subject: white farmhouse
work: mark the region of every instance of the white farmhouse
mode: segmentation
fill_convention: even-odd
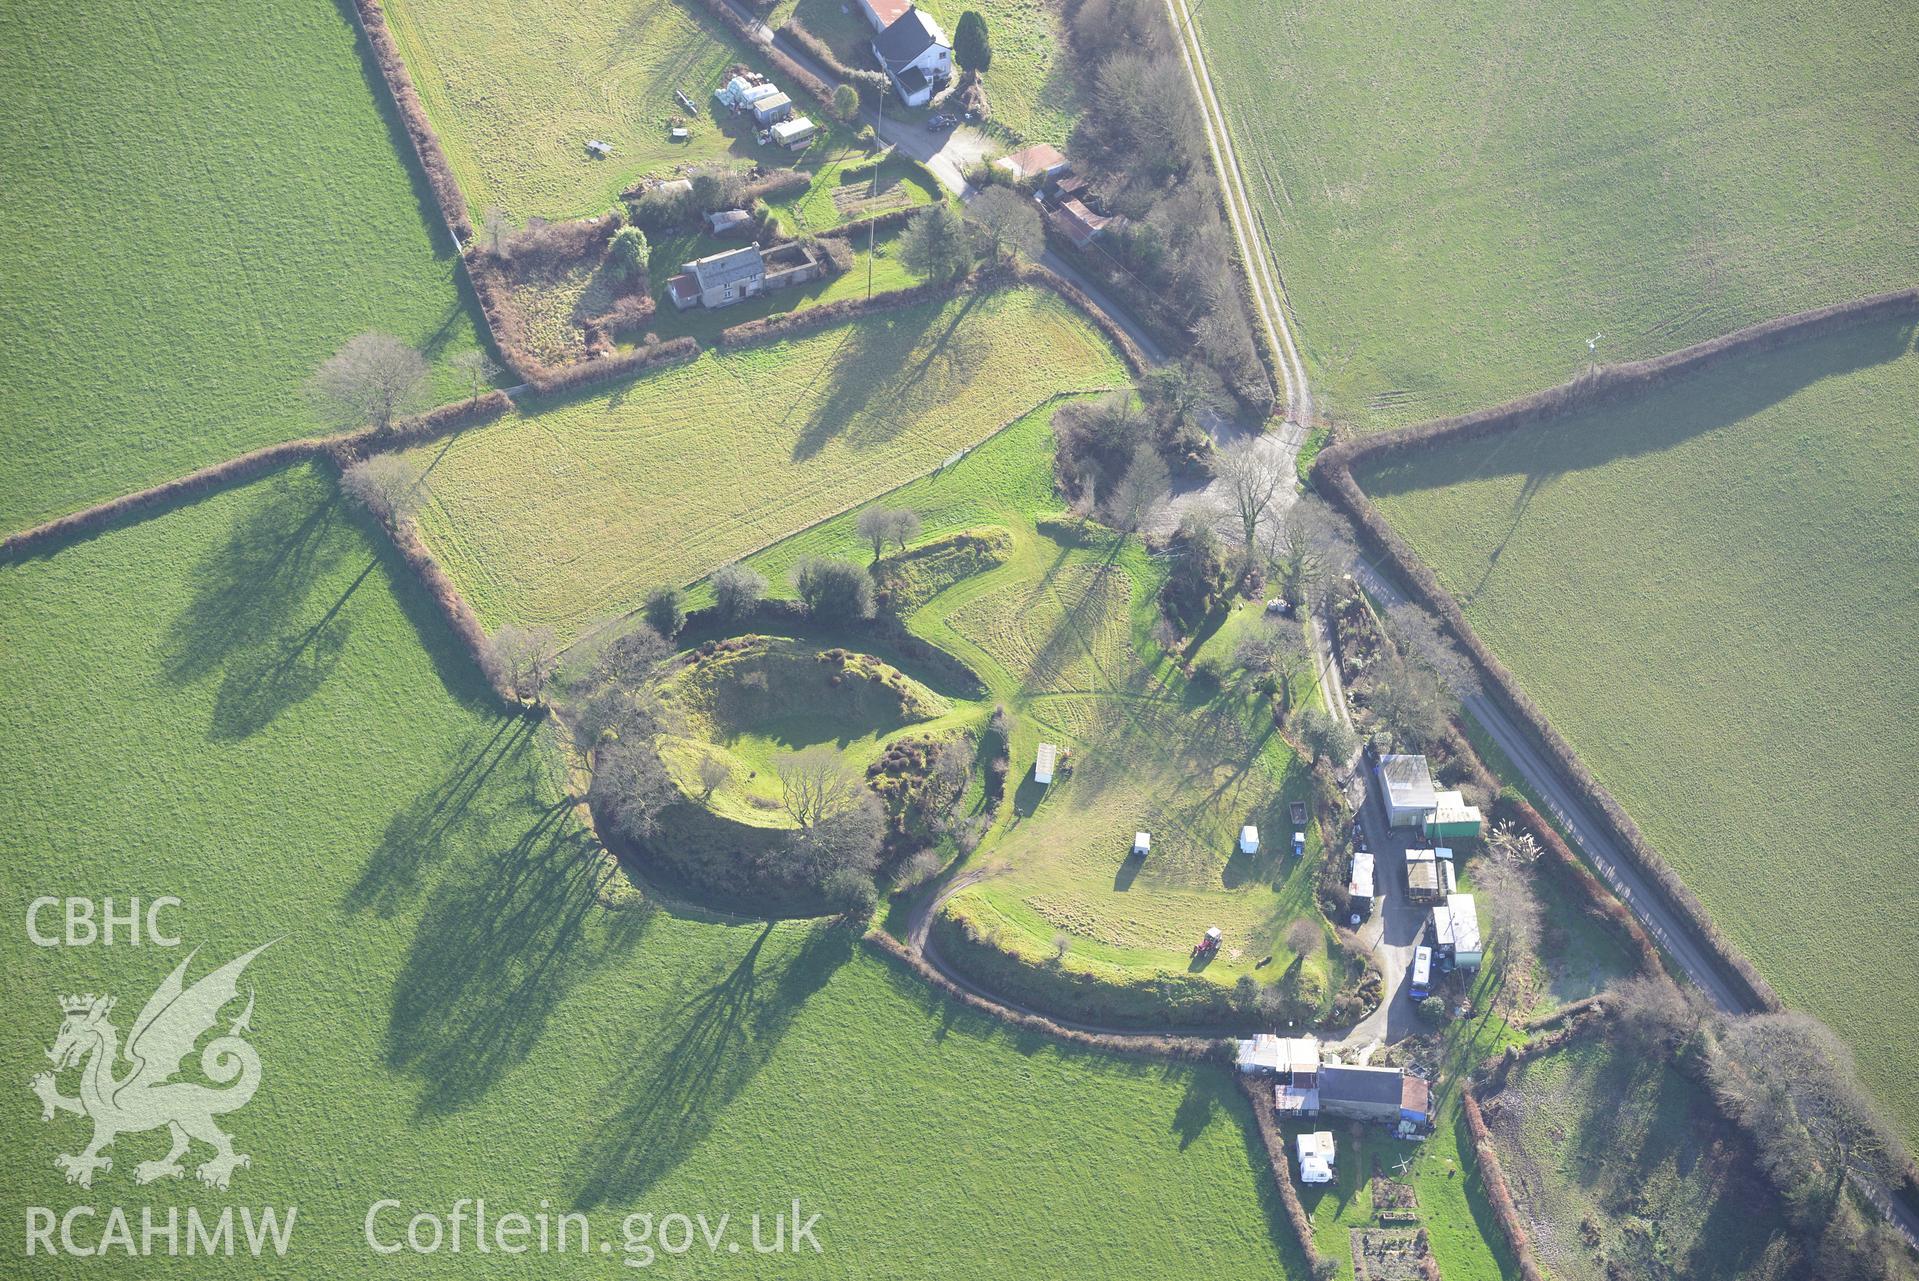
[[[951,41],[933,18],[910,5],[906,11],[881,30],[871,45],[906,106],[912,107],[925,106],[938,86],[950,80],[953,73]]]

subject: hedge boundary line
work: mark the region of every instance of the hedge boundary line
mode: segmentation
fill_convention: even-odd
[[[0,560],[16,560],[42,554],[124,523],[160,514],[218,490],[243,483],[287,466],[328,456],[353,456],[425,441],[498,416],[512,406],[511,398],[501,391],[490,391],[476,398],[447,405],[382,429],[370,428],[332,436],[303,438],[263,447],[133,493],[110,499],[9,535],[0,541]]]
[[[1373,437],[1332,442],[1316,457],[1311,472],[1323,495],[1352,520],[1368,544],[1395,570],[1415,598],[1439,616],[1493,691],[1522,722],[1674,910],[1688,930],[1757,1009],[1778,1010],[1783,1005],[1773,988],[1711,923],[1701,903],[1588,768],[1468,622],[1455,598],[1382,516],[1353,476],[1355,466],[1435,446],[1477,439],[1552,420],[1632,393],[1643,392],[1730,357],[1762,352],[1852,326],[1919,310],[1919,287],[1875,295],[1770,320],[1648,360],[1602,367],[1573,380],[1489,409],[1441,419]]]
[[[1545,1281],[1546,1275],[1536,1262],[1529,1235],[1521,1221],[1504,1171],[1476,1097],[1470,1088],[1461,1092],[1463,1110],[1472,1136],[1483,1182],[1495,1215],[1513,1253],[1523,1281]]]
[[[719,332],[718,346],[729,352],[791,339],[860,319],[902,309],[927,301],[955,297],[973,287],[983,292],[992,285],[982,277],[967,277],[953,282],[928,282],[859,299],[849,299],[798,310],[777,313],[728,327]]]
[[[392,100],[400,116],[444,221],[458,249],[474,237],[474,229],[468,216],[465,196],[449,165],[436,132],[429,121],[386,20],[381,0],[353,0],[354,10]]]
[[[1044,1034],[1080,1047],[1104,1052],[1151,1056],[1176,1061],[1203,1062],[1219,1058],[1221,1042],[1213,1039],[1146,1035],[1126,1036],[1088,1032],[1062,1025],[1048,1018],[1015,1010],[956,984],[901,942],[876,927],[867,931],[863,939],[874,952],[909,970],[932,987],[969,1008],[1016,1029]]]
[[[498,680],[493,665],[486,658],[486,633],[475,612],[427,547],[414,520],[404,516],[392,522],[377,521],[387,532],[395,550],[429,596],[459,643],[489,686],[503,709],[511,710],[522,707],[516,693]]]
[[[1243,1073],[1235,1073],[1235,1079],[1251,1106],[1258,1131],[1268,1156],[1272,1173],[1288,1218],[1308,1264],[1310,1276],[1331,1275],[1337,1264],[1318,1250],[1309,1220],[1294,1184],[1283,1138],[1272,1115],[1270,1100],[1263,1097],[1260,1085]]]
[[[773,32],[790,40],[839,80],[856,88],[864,102],[869,94],[877,94],[890,84],[884,74],[878,71],[851,67],[844,63],[827,43],[804,26],[796,16],[788,19]]]
[[[1130,372],[1137,378],[1142,376],[1152,367],[1144,352],[1111,315],[1096,305],[1085,292],[1062,276],[1040,263],[1021,261],[1014,267],[1020,282],[1049,289],[1088,318],[1116,349]]]
[[[527,381],[527,389],[537,395],[548,396],[569,392],[619,378],[658,366],[687,363],[697,358],[702,349],[696,338],[683,336],[654,344],[641,346],[616,355],[573,362],[557,367],[544,367]]]

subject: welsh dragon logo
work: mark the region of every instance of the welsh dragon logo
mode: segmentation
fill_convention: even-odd
[[[92,1140],[79,1155],[61,1154],[54,1159],[70,1183],[90,1188],[95,1171],[111,1171],[112,1159],[102,1154],[119,1136],[167,1127],[172,1147],[163,1159],[139,1162],[134,1179],[141,1184],[185,1175],[181,1160],[195,1139],[214,1148],[214,1154],[195,1171],[203,1183],[225,1191],[235,1168],[250,1165],[249,1156],[235,1152],[232,1137],[215,1124],[215,1118],[242,1108],[253,1096],[262,1077],[258,1052],[245,1040],[254,1004],[251,988],[244,1009],[224,1033],[209,1041],[198,1058],[202,1074],[221,1088],[174,1079],[202,1036],[215,1025],[221,1009],[237,997],[240,973],[272,942],[268,942],[186,987],[183,979],[197,949],[181,962],[146,1002],[128,1034],[124,1055],[132,1068],[115,1077],[121,1051],[119,1031],[109,1019],[116,1002],[110,995],[62,997],[64,1020],[48,1056],[55,1070],[37,1074],[29,1084],[42,1103],[42,1120],[51,1121],[59,1111],[85,1115],[95,1123]],[[60,1094],[57,1076],[77,1066],[81,1071],[77,1098]]]

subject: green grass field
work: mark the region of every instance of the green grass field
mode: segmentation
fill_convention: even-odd
[[[758,146],[711,97],[734,63],[769,69],[724,26],[697,6],[673,0],[645,0],[637,5],[594,0],[558,7],[530,7],[505,0],[463,0],[455,5],[399,0],[388,9],[389,22],[476,220],[487,207],[500,206],[517,223],[535,215],[552,219],[600,214],[642,175],[670,172],[682,165],[782,160],[786,152]],[[584,150],[589,139],[609,142],[614,154],[599,161]],[[674,120],[691,129],[690,141],[675,144],[667,134]],[[688,95],[696,109],[690,113],[674,98],[676,89]],[[795,84],[786,86],[802,113],[808,110]]]
[[[1554,1276],[1571,1281],[1600,1281],[1616,1275],[1759,1279],[1806,1275],[1782,1227],[1783,1208],[1752,1166],[1743,1137],[1719,1116],[1710,1095],[1668,1065],[1615,1047],[1602,1038],[1590,1038],[1521,1065],[1485,1108],[1504,1166],[1543,1262]]]
[[[1052,295],[1017,288],[923,304],[789,342],[732,353],[707,352],[693,363],[497,424],[413,453],[427,478],[428,504],[421,517],[429,542],[489,627],[508,621],[555,626],[563,635],[637,606],[655,585],[688,581],[923,473],[1058,391],[1121,385],[1126,372],[1094,330]]]
[[[7,269],[0,273],[0,344],[8,353],[0,383],[0,419],[7,423],[8,460],[0,481],[0,529],[10,530],[203,467],[242,451],[322,429],[299,393],[313,368],[359,331],[386,330],[440,358],[477,342],[450,248],[424,191],[410,180],[353,29],[336,6],[314,0],[274,0],[240,10],[142,3],[47,13],[11,8],[0,16],[0,78],[12,86],[0,107],[0,238],[7,246]],[[455,385],[443,377],[435,390],[450,399]]]
[[[1128,1276],[1272,1277],[1294,1254],[1240,1100],[1224,1074],[1067,1051],[942,1001],[829,926],[718,925],[653,907],[629,892],[610,909],[594,893],[600,865],[555,802],[553,762],[530,721],[500,719],[421,593],[311,473],[294,471],[0,573],[0,624],[15,658],[4,681],[9,751],[0,758],[0,841],[9,867],[6,912],[19,923],[34,893],[182,898],[165,921],[201,951],[192,974],[279,936],[248,972],[264,1084],[226,1123],[252,1160],[223,1195],[188,1181],[135,1189],[133,1165],[162,1153],[163,1136],[123,1135],[90,1191],[66,1185],[52,1158],[85,1143],[81,1118],[44,1125],[24,1088],[61,1020],[58,993],[111,991],[121,1031],[185,949],[46,949],[8,931],[1,1065],[19,1093],[0,1128],[15,1158],[0,1177],[0,1212],[20,1225],[28,1205],[298,1206],[289,1256],[257,1270],[271,1276],[361,1277],[378,1265],[360,1235],[369,1205],[385,1196],[445,1216],[456,1197],[487,1197],[490,1212],[581,1209],[617,1251],[627,1213],[733,1215],[733,1240],[746,1240],[746,1216],[800,1201],[820,1215],[821,1254],[782,1260],[780,1275],[898,1276],[902,1268],[998,1275],[1071,1272],[1089,1258]],[[615,1259],[493,1254],[487,1269],[505,1276],[605,1275]],[[469,1275],[471,1255],[401,1256],[413,1275]],[[768,1260],[704,1255],[690,1256],[705,1274],[764,1274]],[[158,1265],[114,1253],[89,1271],[149,1277]],[[17,1275],[73,1275],[75,1264],[35,1257]]]
[[[1777,0],[1675,8],[1639,0],[1558,8],[1549,17],[1516,0],[1459,9],[1382,4],[1302,9],[1261,0],[1226,0],[1201,7],[1197,19],[1257,213],[1284,275],[1316,395],[1325,410],[1366,430],[1492,404],[1569,378],[1597,333],[1601,360],[1658,354],[1768,317],[1919,281],[1919,223],[1889,214],[1919,197],[1919,156],[1906,125],[1919,110],[1919,24],[1900,0],[1856,0],[1821,10]]]
[[[1079,93],[1067,69],[1064,28],[1056,4],[1046,0],[934,0],[921,6],[952,36],[962,13],[970,9],[979,12],[986,22],[994,59],[982,77],[993,120],[1028,141],[1064,144],[1080,109]],[[877,66],[870,49],[873,33],[863,14],[848,0],[782,0],[768,20],[774,27],[792,18],[830,46],[846,65],[857,68]]]
[[[1919,895],[1897,869],[1906,839],[1900,798],[1919,758],[1913,691],[1919,684],[1909,633],[1919,602],[1909,567],[1919,561],[1919,469],[1910,427],[1919,415],[1919,365],[1910,328],[1884,324],[1720,366],[1674,387],[1576,419],[1420,456],[1361,481],[1462,602],[1472,622],[1732,938],[1789,1001],[1824,1018],[1856,1047],[1866,1076],[1908,1136],[1919,1137],[1919,1092],[1907,1071],[1902,1030],[1919,1017],[1919,985],[1907,960],[1919,946]]]

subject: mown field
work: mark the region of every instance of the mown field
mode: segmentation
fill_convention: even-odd
[[[763,149],[718,108],[712,95],[733,63],[769,69],[722,24],[698,6],[674,0],[643,0],[638,5],[595,0],[561,6],[528,6],[505,0],[465,0],[452,4],[399,0],[388,7],[389,22],[476,221],[487,207],[500,206],[516,223],[537,216],[553,219],[598,214],[643,175],[669,172],[682,165],[786,157],[780,149]],[[584,149],[590,139],[612,144],[612,156],[597,160]],[[685,124],[693,136],[677,144],[667,135],[671,123]],[[675,90],[685,92],[696,108],[690,113],[675,99]],[[797,85],[785,87],[805,112]]]
[[[8,268],[0,274],[0,419],[7,423],[7,465],[0,472],[0,529],[14,529],[321,427],[299,393],[305,378],[346,339],[369,328],[394,333],[439,360],[477,341],[452,254],[423,191],[410,181],[371,71],[340,8],[317,0],[276,0],[239,9],[136,3],[47,12],[11,7],[0,16],[0,168],[6,176],[0,218]],[[441,378],[436,390],[450,399],[455,380]]]
[[[1751,1163],[1747,1142],[1719,1113],[1707,1092],[1666,1064],[1614,1046],[1603,1038],[1589,1038],[1520,1066],[1485,1108],[1502,1162],[1542,1260],[1554,1276],[1573,1281],[1601,1281],[1617,1275],[1758,1279],[1807,1276],[1782,1225],[1783,1208]]]
[[[1919,1137],[1919,1093],[1908,1071],[1903,1033],[1919,1016],[1919,986],[1907,961],[1919,945],[1919,891],[1901,874],[1907,812],[1900,802],[1919,757],[1919,673],[1908,633],[1919,612],[1919,464],[1910,429],[1919,413],[1919,364],[1910,327],[1882,325],[1723,365],[1671,388],[1569,421],[1442,451],[1361,478],[1382,508],[1460,598],[1472,622],[1740,947],[1790,1002],[1824,1018],[1856,1047],[1866,1077],[1909,1136]]]
[[[1671,7],[1639,0],[1561,7],[1547,15],[1514,0],[1463,9],[1376,4],[1324,8],[1229,0],[1201,7],[1197,19],[1257,213],[1283,272],[1317,398],[1332,415],[1367,430],[1499,402],[1570,377],[1597,333],[1602,360],[1642,358],[1779,314],[1914,283],[1919,277],[1919,223],[1887,214],[1919,197],[1919,155],[1908,124],[1919,111],[1919,18],[1900,0],[1855,0],[1818,9],[1778,0]]]
[[[1015,288],[919,305],[788,342],[726,354],[709,351],[693,363],[494,425],[413,453],[426,478],[427,505],[421,517],[429,542],[490,628],[507,621],[555,626],[563,635],[638,606],[654,586],[686,582],[929,470],[1059,391],[1121,385],[1126,372],[1099,336],[1075,312],[1049,294]]]
[[[982,77],[993,120],[1027,141],[1064,143],[1082,106],[1066,62],[1064,23],[1053,0],[933,0],[922,6],[951,37],[963,12],[977,10],[987,25],[993,61]],[[844,64],[857,68],[878,66],[869,46],[874,36],[870,25],[851,0],[787,0],[776,7],[768,21],[774,27],[792,19],[832,47]]]
[[[14,1159],[0,1178],[0,1211],[20,1224],[27,1205],[298,1206],[291,1252],[253,1271],[283,1277],[363,1277],[375,1264],[360,1235],[368,1206],[381,1197],[445,1215],[456,1197],[486,1197],[490,1212],[581,1209],[617,1251],[626,1213],[732,1215],[732,1240],[746,1240],[746,1217],[803,1202],[824,1252],[781,1261],[780,1275],[1061,1274],[1087,1263],[1130,1276],[1271,1276],[1296,1264],[1241,1102],[1226,1076],[1063,1050],[980,1019],[870,956],[844,929],[715,924],[652,907],[628,892],[610,909],[595,896],[598,865],[561,807],[545,742],[529,722],[499,718],[420,593],[310,472],[270,479],[0,573],[0,629],[8,638],[0,844],[9,867],[5,910],[18,923],[34,893],[182,898],[166,919],[200,952],[193,974],[279,936],[248,972],[264,1080],[252,1103],[226,1120],[252,1161],[223,1195],[189,1181],[135,1190],[132,1167],[165,1147],[160,1135],[124,1135],[90,1191],[67,1186],[51,1158],[85,1142],[78,1117],[44,1125],[23,1089],[60,1022],[58,993],[111,991],[121,1030],[183,953],[161,948],[45,949],[7,932],[0,1066],[23,1092],[0,1126]],[[488,1269],[511,1277],[606,1271],[612,1260],[491,1254]],[[468,1275],[470,1251],[401,1257],[417,1276]],[[704,1273],[760,1274],[762,1259],[706,1256],[692,1255]],[[145,1277],[155,1265],[115,1253],[85,1270]],[[1013,1204],[1046,1205],[1043,1221],[980,1200],[983,1186]],[[17,1275],[76,1275],[77,1266],[33,1258]]]

